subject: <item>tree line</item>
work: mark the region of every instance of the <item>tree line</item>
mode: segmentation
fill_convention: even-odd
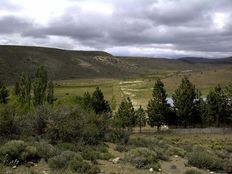
[[[14,97],[15,95],[17,99],[21,105],[22,106],[26,106],[30,108],[31,104],[35,106],[39,106],[44,104],[45,103],[51,104],[55,101],[54,94],[54,85],[52,81],[48,79],[48,74],[46,69],[42,66],[38,67],[35,74],[33,78],[28,74],[24,73],[20,74],[19,81],[15,83],[13,91]],[[5,83],[1,82],[0,83],[0,103],[5,104],[7,104],[9,99],[9,90],[7,90],[6,85]]]
[[[140,129],[147,123],[152,127],[156,126],[158,131],[159,131],[162,125],[166,125],[185,128],[190,127],[217,127],[232,126],[232,84],[229,85],[224,89],[219,85],[209,91],[208,95],[204,99],[201,94],[201,93],[190,81],[185,75],[181,82],[181,83],[172,96],[173,102],[173,107],[167,101],[167,94],[163,82],[159,79],[156,81],[154,87],[153,86],[152,99],[148,103],[146,112],[147,114],[147,121],[145,115],[145,111],[140,107],[137,112],[135,112],[132,104],[130,98],[124,99],[120,105],[115,117],[119,119],[122,123],[120,124],[124,127],[133,127],[140,124]]]
[[[173,102],[173,107],[167,101],[167,94],[163,83],[159,78],[155,83],[153,88],[152,97],[149,101],[146,109],[143,109],[141,105],[136,111],[129,97],[127,97],[122,100],[117,110],[113,115],[109,102],[104,99],[104,95],[98,86],[92,95],[87,92],[82,96],[76,97],[76,103],[82,107],[85,110],[89,112],[93,112],[97,115],[106,115],[113,120],[115,125],[119,127],[128,130],[129,133],[132,128],[138,126],[141,132],[142,127],[148,124],[152,127],[156,126],[158,131],[159,131],[162,125],[166,125],[186,128],[189,127],[204,127],[215,126],[217,127],[228,126],[232,124],[232,83],[223,89],[219,84],[213,89],[210,90],[206,98],[203,98],[200,91],[193,85],[185,75],[182,79],[181,83],[172,96]],[[30,107],[32,103],[36,107],[47,103],[52,105],[55,101],[54,92],[54,85],[52,81],[48,79],[48,75],[46,70],[42,65],[37,69],[33,78],[32,78],[24,73],[21,74],[19,81],[15,83],[14,94],[21,105]],[[0,83],[0,103],[7,104],[9,97],[9,92],[4,83]]]

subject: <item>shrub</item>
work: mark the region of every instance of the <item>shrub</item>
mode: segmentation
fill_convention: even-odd
[[[232,173],[232,158],[231,160],[227,160],[224,165],[224,171],[227,173]]]
[[[83,130],[83,134],[82,134],[84,142],[87,144],[90,144],[95,145],[99,143],[99,141],[100,137],[99,139],[100,134],[99,136],[100,133],[98,128],[96,124],[91,121],[92,122],[88,122]]]
[[[65,142],[72,142],[70,143],[77,142],[83,142],[86,144],[96,145],[105,139],[105,135],[108,124],[105,122],[107,121],[105,117],[101,115],[97,115],[93,113],[87,112],[82,109],[79,107],[72,108],[64,107],[60,107],[56,112],[56,114],[52,114],[49,120],[47,131],[48,138],[52,140],[54,142],[60,141]]]
[[[95,161],[99,158],[99,152],[96,152],[96,151],[89,149],[91,148],[87,148],[81,152],[82,157],[86,160]]]
[[[147,147],[160,146],[165,147],[165,144],[160,141],[154,138],[150,139],[151,138],[145,138],[138,137],[134,138],[131,138],[130,142],[128,143],[131,145],[133,145],[137,147]],[[162,145],[160,144],[162,143]]]
[[[59,155],[53,157],[48,160],[48,163],[49,167],[55,170],[60,169],[64,169],[68,167],[69,163],[70,162],[75,159],[83,160],[81,156],[78,154],[74,152],[70,151],[65,151],[63,152]]]
[[[85,161],[84,160],[80,154],[70,151],[64,151],[59,155],[55,156],[48,160],[49,167],[55,170],[66,169],[68,168],[72,170],[71,171],[80,173],[95,174],[100,173],[100,169],[96,166],[90,164],[89,162]]]
[[[22,164],[28,161],[37,161],[39,157],[38,158],[38,153],[36,148],[32,146],[30,146],[26,143],[24,141],[18,140],[11,140],[1,147],[0,152],[0,157],[3,162],[8,165],[15,165]]]
[[[95,146],[92,146],[90,147],[95,149],[93,150],[103,153],[107,153],[108,151],[108,145],[101,143],[103,144],[99,144]]]
[[[130,162],[133,165],[137,168],[142,168],[146,169],[153,168],[153,169],[159,171],[157,170],[161,167],[160,166],[157,159],[157,153],[148,149],[149,148],[135,148],[137,149],[133,149],[126,153],[125,157],[126,161]]]
[[[11,135],[14,134],[18,133],[18,128],[16,119],[16,115],[15,112],[8,108],[4,108],[6,109],[3,109],[3,111],[0,111],[0,136],[6,136],[6,137]]]
[[[124,145],[118,144],[120,145],[115,145],[117,146],[113,149],[119,152],[127,152],[128,151],[128,147]]]
[[[0,163],[0,173],[6,173],[5,168],[3,165],[3,164]]]
[[[114,143],[121,143],[123,140],[125,134],[125,130],[120,128],[113,128],[109,130],[106,134],[106,141]]]
[[[108,153],[100,153],[99,155],[99,159],[104,160],[108,160],[114,157],[113,155],[107,152]]]
[[[157,153],[157,158],[161,160],[168,161],[169,160],[169,156],[166,151],[167,150],[159,147],[153,146],[155,147],[150,148]]]
[[[70,168],[72,171],[81,173],[94,174],[100,173],[100,170],[97,166],[89,164],[88,162],[81,160],[76,159],[76,160],[71,161],[70,164]]]
[[[27,113],[22,114],[19,118],[19,126],[21,134],[28,136],[37,136],[46,135],[48,128],[49,118],[53,117],[56,115],[54,111],[55,110],[49,109],[50,108],[43,106],[39,106],[41,107],[38,107],[34,110]]]
[[[186,151],[185,150],[178,147],[173,147],[173,146],[169,148],[169,151],[170,155],[177,155],[181,157],[185,157],[186,153]]]
[[[38,155],[39,157],[44,159],[46,161],[50,158],[58,154],[59,152],[59,150],[57,148],[50,144],[46,142],[38,142],[36,143],[35,144],[36,149],[37,147]]]
[[[216,170],[216,171],[224,169],[223,168],[223,163],[221,159],[214,155],[209,153],[210,152],[202,151],[194,151],[188,155],[188,162],[189,164],[199,168],[205,168],[211,170]]]
[[[55,142],[60,140],[64,142],[76,142],[80,141],[82,133],[83,128],[85,124],[85,117],[84,115],[80,110],[71,108],[64,107],[60,107],[57,111],[55,115],[51,117],[48,126],[48,138]]]
[[[200,174],[202,173],[197,170],[193,169],[190,169],[186,171],[185,174]]]
[[[93,162],[96,162],[97,159],[106,160],[107,160],[113,157],[107,150],[107,149],[104,148],[104,146],[84,146],[84,148],[83,148],[81,153],[82,157],[86,160],[89,160]]]
[[[81,150],[84,145],[82,144],[78,144],[65,142],[61,142],[57,144],[57,147],[62,151],[66,151],[67,150],[76,152],[81,151]]]
[[[42,107],[37,107],[34,113],[30,113],[32,114],[32,120],[33,132],[37,133],[35,134],[37,135],[41,135],[45,133],[48,125],[48,120],[50,116],[53,112],[53,111],[45,107],[41,106]]]

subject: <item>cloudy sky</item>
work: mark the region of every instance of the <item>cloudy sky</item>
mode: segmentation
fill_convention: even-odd
[[[0,0],[0,44],[46,46],[66,49],[85,50],[103,50],[116,55],[141,56],[164,57],[201,56],[218,58],[232,56],[232,0]]]

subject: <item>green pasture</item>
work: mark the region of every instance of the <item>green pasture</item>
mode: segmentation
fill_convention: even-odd
[[[124,80],[114,79],[98,79],[64,80],[55,82],[55,95],[60,103],[67,102],[71,100],[77,96],[82,96],[86,92],[92,93],[98,85],[102,91],[106,99],[110,102],[113,100],[116,101],[116,106],[118,106],[123,97],[130,97],[132,101],[134,106],[137,107],[141,105],[146,108],[148,100],[151,98],[152,93],[152,89],[156,79],[161,78],[165,85],[165,89],[167,90],[168,96],[172,96],[175,90],[179,85],[183,76],[187,75],[192,83],[195,84],[196,88],[200,90],[203,96],[207,95],[210,89],[214,88],[218,84],[224,87],[229,84],[232,80],[232,68],[225,68],[223,69],[212,70],[198,71],[162,71],[152,74],[147,75],[142,77],[134,78]]]

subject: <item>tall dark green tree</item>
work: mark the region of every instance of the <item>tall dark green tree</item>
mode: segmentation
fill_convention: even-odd
[[[30,79],[29,75],[27,75],[24,73],[22,73],[20,77],[19,88],[18,94],[20,103],[23,105],[28,104],[29,108],[30,107],[31,99],[31,77]]]
[[[196,108],[193,108],[193,113],[191,118],[190,119],[190,123],[188,123],[194,127],[197,126],[201,126],[202,128],[203,124],[203,116],[205,113],[205,103],[202,97],[201,96],[201,92],[198,90],[196,90],[196,97],[194,101],[194,107]]]
[[[232,123],[232,82],[227,86],[226,87],[226,91],[225,89],[226,95],[228,102],[227,108],[228,114],[227,120],[231,123]]]
[[[185,128],[191,124],[191,120],[193,119],[196,107],[195,102],[197,95],[197,90],[196,90],[194,85],[190,82],[188,78],[185,75],[182,80],[180,86],[176,89],[174,94],[173,97],[173,102],[178,118],[179,123],[185,127]]]
[[[92,98],[92,107],[96,114],[110,113],[111,111],[111,109],[109,105],[108,100],[107,102],[104,98],[104,96],[102,92],[98,86],[94,92],[93,91]]]
[[[123,99],[120,105],[116,114],[115,113],[115,117],[119,125],[123,128],[127,128],[128,130],[132,128],[136,125],[136,120],[137,120],[134,108],[132,103],[129,97],[128,97],[124,99]]]
[[[54,102],[54,85],[52,81],[50,81],[48,82],[47,97],[47,103],[49,104],[53,104]]]
[[[148,117],[148,124],[152,127],[157,126],[157,131],[160,131],[160,129],[162,125],[166,119],[165,119],[168,115],[169,104],[168,106],[167,101],[167,96],[165,88],[164,90],[164,85],[162,81],[159,79],[158,79],[155,84],[153,88],[153,90],[152,99],[149,101],[147,109]]]
[[[219,127],[221,125],[219,124],[224,124],[226,119],[227,109],[227,99],[220,85],[219,85],[214,88],[214,89],[210,91],[207,97],[207,107],[206,105],[207,111],[207,122],[209,126],[210,126],[214,125]]]
[[[198,114],[200,115],[200,123],[201,127],[207,126],[208,122],[207,124],[208,120],[207,122],[207,114],[206,101],[202,98],[201,98],[197,101],[196,105]]]
[[[138,110],[135,111],[136,119],[137,119],[136,122],[137,126],[139,126],[139,131],[141,134],[142,130],[142,127],[145,127],[146,125],[147,120],[145,111],[144,110],[140,104],[140,108],[139,106]]]
[[[35,106],[42,105],[43,105],[46,100],[46,90],[48,81],[48,77],[46,69],[42,66],[40,66],[37,70],[35,76],[35,78],[33,84],[34,100],[34,104]]]
[[[7,89],[5,84],[4,83],[0,81],[0,103],[5,104],[7,104],[8,99],[9,95],[9,93]]]

